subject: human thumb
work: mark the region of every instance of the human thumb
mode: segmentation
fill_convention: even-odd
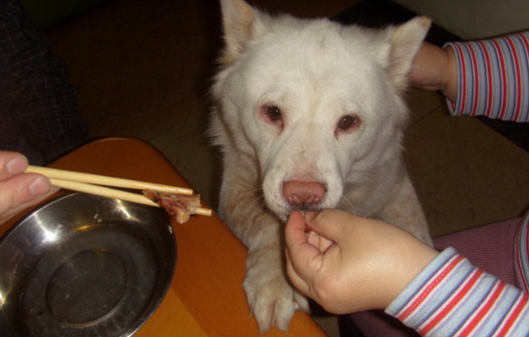
[[[334,209],[326,209],[319,212],[309,211],[304,214],[306,226],[310,229],[324,237],[332,241],[337,242],[343,235],[345,227],[349,227],[351,222],[352,222],[359,217],[356,216],[347,212]]]

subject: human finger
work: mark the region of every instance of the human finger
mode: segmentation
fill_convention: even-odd
[[[297,243],[306,241],[306,226],[305,221],[303,215],[300,211],[292,211],[289,216],[287,220],[286,226],[285,230],[288,237],[287,242],[287,246],[297,244]]]
[[[298,275],[293,265],[287,250],[286,258],[287,272],[288,276],[293,285],[302,293],[307,296],[309,296],[310,295],[309,290],[309,285],[307,281],[306,281]]]
[[[319,212],[306,212],[304,216],[306,226],[310,228],[328,240],[333,242],[337,242],[343,237],[345,232],[354,227],[352,225],[359,217],[344,211],[333,209],[326,209]]]
[[[314,231],[311,230],[311,231],[307,233],[307,239],[309,243],[316,247],[323,253],[334,243],[332,240],[330,240]]]
[[[292,267],[299,276],[306,280],[311,279],[316,271],[321,267],[321,257],[319,248],[310,243],[309,243],[307,234],[305,231],[306,228],[303,216],[299,211],[293,211],[290,215],[286,225],[285,231],[286,249],[287,255],[292,263]]]
[[[21,154],[16,152],[6,151],[0,151],[0,182],[13,176],[24,172],[28,166],[28,162],[26,157]]]
[[[49,179],[37,174],[20,174],[3,181],[0,181],[0,223],[2,223],[20,211],[26,208],[36,204],[56,191],[58,189],[51,186]]]

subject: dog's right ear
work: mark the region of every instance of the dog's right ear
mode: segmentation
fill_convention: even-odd
[[[222,19],[224,32],[224,37],[226,45],[222,56],[219,61],[223,65],[228,65],[235,61],[244,49],[246,44],[251,38],[255,32],[255,24],[257,20],[258,12],[244,1],[242,0],[221,0]]]

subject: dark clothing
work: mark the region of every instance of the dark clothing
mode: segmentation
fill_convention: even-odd
[[[19,0],[0,0],[0,150],[18,151],[24,153],[32,164],[46,164],[81,144],[86,140],[87,132],[86,122],[80,116],[74,87],[68,83],[67,67],[50,51],[50,43],[45,33],[29,21]]]

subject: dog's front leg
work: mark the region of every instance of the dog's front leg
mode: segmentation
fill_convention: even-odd
[[[261,333],[265,332],[273,325],[284,331],[287,331],[291,319],[296,310],[300,309],[309,311],[307,299],[291,286],[285,274],[284,257],[284,249],[282,244],[276,240],[276,234],[278,226],[272,226],[276,228],[270,228],[270,233],[264,230],[260,239],[265,238],[270,234],[270,240],[273,236],[274,241],[258,243],[249,247],[249,254],[246,262],[247,272],[243,286],[246,292],[252,312],[256,319]]]
[[[382,212],[381,217],[384,221],[402,228],[408,231],[425,243],[432,247],[433,247],[433,242],[431,238],[427,221],[421,205],[411,181],[407,175],[398,186],[394,196],[388,205],[384,209]]]
[[[222,188],[220,209],[222,217],[247,246],[249,251],[246,263],[247,273],[243,286],[246,292],[251,311],[258,323],[260,332],[264,333],[273,325],[284,331],[288,330],[290,320],[296,310],[301,309],[308,311],[308,302],[306,298],[293,288],[286,276],[283,239],[283,224],[260,204],[254,188],[238,179],[225,180]]]

